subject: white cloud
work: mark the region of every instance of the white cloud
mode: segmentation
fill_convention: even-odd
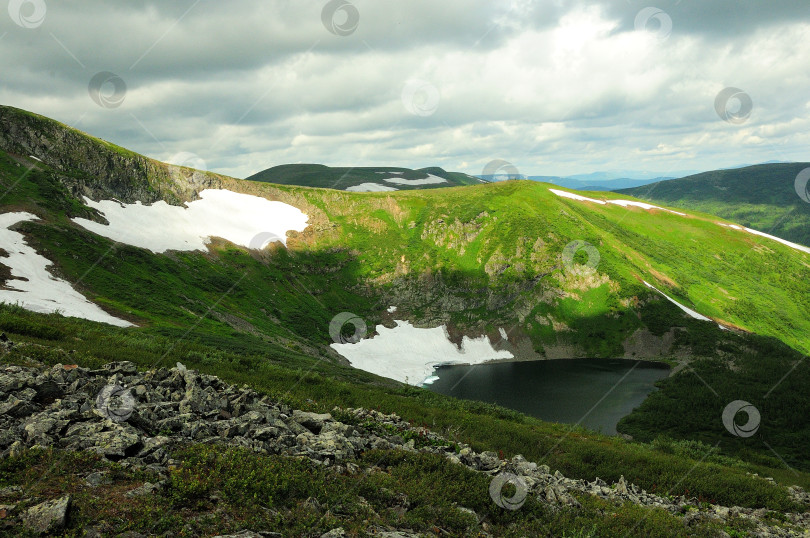
[[[241,177],[286,162],[319,162],[332,165],[440,166],[477,175],[492,158],[510,160],[523,174],[569,174],[602,169],[708,169],[766,160],[807,160],[810,75],[803,64],[810,55],[810,18],[788,1],[757,8],[719,1],[706,4],[664,2],[661,6],[673,19],[672,33],[666,41],[632,28],[640,2],[597,3],[517,0],[509,3],[355,1],[361,19],[356,32],[343,38],[329,33],[320,21],[322,2],[242,1],[228,3],[188,2],[117,5],[108,3],[50,4],[44,25],[32,30],[6,25],[9,34],[0,41],[0,62],[16,75],[0,81],[0,101],[47,115],[161,160],[183,151],[199,155],[213,170]],[[113,110],[99,108],[86,93],[89,78],[99,71],[113,71],[126,81],[128,92],[122,106]],[[721,120],[713,108],[716,94],[730,85],[749,93],[755,106],[747,123],[733,126]],[[414,78],[434,85],[441,97],[434,111],[424,116],[411,114],[402,103],[403,87]]]

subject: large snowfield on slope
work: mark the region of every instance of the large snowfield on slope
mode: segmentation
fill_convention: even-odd
[[[418,386],[422,384],[432,376],[434,367],[441,364],[478,364],[497,359],[508,359],[514,357],[509,351],[495,350],[486,334],[476,338],[463,337],[461,350],[449,340],[445,326],[427,329],[415,327],[407,321],[395,320],[397,326],[390,329],[378,324],[376,330],[378,335],[355,343],[331,344],[333,348],[350,362],[353,367],[402,382]]]
[[[126,244],[147,249],[155,253],[160,253],[170,250],[186,251],[197,250],[205,251],[211,237],[220,237],[241,246],[260,248],[265,245],[251,245],[256,236],[272,234],[286,242],[286,233],[291,230],[302,231],[307,227],[308,216],[291,205],[254,196],[218,189],[207,189],[200,192],[200,199],[185,203],[186,207],[170,205],[162,201],[146,206],[138,202],[129,205],[110,200],[95,202],[85,198],[85,203],[101,212],[110,224],[106,225],[81,218],[71,219],[76,223],[97,234]]]
[[[35,312],[48,313],[59,311],[66,316],[76,317],[123,327],[133,326],[130,322],[114,317],[86,299],[66,281],[56,278],[46,270],[51,262],[25,243],[23,235],[7,228],[19,222],[37,220],[34,214],[20,212],[0,214],[0,245],[10,256],[0,259],[0,263],[10,268],[12,276],[5,284],[5,289],[0,289],[0,302],[17,303],[24,308]]]

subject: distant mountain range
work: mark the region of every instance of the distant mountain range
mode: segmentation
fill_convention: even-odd
[[[643,186],[652,183],[672,179],[672,177],[659,177],[647,179],[620,178],[600,180],[592,179],[580,179],[573,177],[541,176],[529,176],[527,179],[555,184],[569,189],[589,191],[611,191],[628,188]]]
[[[698,170],[690,170],[674,171],[664,176],[659,172],[632,170],[610,170],[564,176],[530,175],[521,175],[517,177],[508,176],[503,174],[497,175],[480,175],[479,177],[489,182],[494,182],[512,179],[525,179],[550,183],[574,190],[601,191],[611,191],[621,189],[637,187],[656,182],[685,176],[698,173]]]

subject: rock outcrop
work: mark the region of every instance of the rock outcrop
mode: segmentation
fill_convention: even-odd
[[[219,188],[223,182],[222,177],[212,173],[167,165],[129,151],[104,141],[90,137],[76,130],[48,118],[10,107],[0,105],[0,149],[27,158],[31,156],[46,164],[56,171],[57,178],[75,197],[86,196],[94,200],[107,199],[116,199],[126,203],[142,202],[147,204],[163,199],[172,205],[195,199],[198,192],[206,188]]]

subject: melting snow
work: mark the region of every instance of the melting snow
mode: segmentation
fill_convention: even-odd
[[[105,225],[81,218],[71,219],[92,232],[117,241],[160,253],[169,250],[204,250],[211,237],[220,237],[239,245],[249,247],[253,239],[261,233],[274,235],[284,241],[289,230],[303,231],[307,225],[308,216],[291,205],[258,197],[225,190],[205,189],[200,194],[200,199],[184,204],[188,207],[173,206],[161,201],[145,207],[139,202],[129,205],[109,200],[95,202],[85,198],[85,203],[101,212],[111,224]]]
[[[631,206],[639,207],[647,210],[654,209],[661,210],[676,214],[683,216],[687,216],[685,213],[679,212],[650,204],[641,202],[626,200],[599,200],[564,191],[553,189],[548,189],[553,193],[559,196],[580,201],[585,201],[605,205],[608,203],[619,205],[624,207]]]
[[[348,187],[344,190],[348,191],[359,192],[378,192],[395,191],[399,189],[375,183],[363,183],[358,185]]]
[[[768,238],[783,244],[794,249],[809,253],[810,253],[810,247],[808,247],[791,242],[753,229],[743,227],[738,225],[720,223],[716,223],[722,226],[732,228],[738,230],[743,230],[753,234]]]
[[[420,185],[447,183],[447,179],[440,177],[430,174],[429,173],[427,178],[417,179],[393,178],[383,178],[383,180],[389,183],[397,184],[402,185]]]
[[[510,352],[494,350],[490,340],[486,335],[476,338],[463,337],[461,349],[450,341],[445,326],[427,329],[417,328],[407,321],[396,320],[397,327],[389,329],[380,324],[376,328],[378,335],[372,338],[362,340],[354,344],[334,344],[330,346],[347,359],[356,368],[417,386],[434,381],[433,371],[434,367],[445,364],[477,364],[492,360],[514,358]]]
[[[52,264],[49,260],[39,254],[31,247],[25,243],[23,234],[7,229],[16,223],[38,219],[32,213],[0,213],[0,245],[10,255],[6,258],[0,258],[0,263],[10,267],[12,278],[5,282],[6,289],[0,289],[0,302],[17,303],[24,308],[35,312],[50,313],[58,311],[67,316],[76,317],[123,327],[133,326],[130,322],[111,316],[95,304],[90,302],[65,281],[54,277],[46,268]]]
[[[709,321],[714,321],[709,318],[700,314],[697,312],[683,305],[652,285],[645,281],[643,281],[645,285],[659,293],[686,313],[693,318],[700,320]],[[727,330],[727,328],[720,324],[718,324],[719,329]]]

